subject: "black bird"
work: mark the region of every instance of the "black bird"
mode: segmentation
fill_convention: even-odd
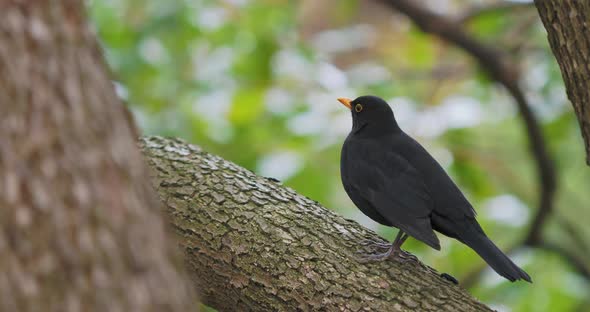
[[[337,99],[352,111],[353,126],[343,145],[341,155],[341,177],[344,188],[353,202],[362,212],[375,221],[384,225],[396,227],[400,230],[395,240],[385,253],[369,255],[367,259],[384,259],[401,251],[401,246],[409,235],[425,243],[436,250],[440,250],[439,241],[433,230],[458,240],[474,250],[500,275],[511,281],[522,279],[531,282],[529,275],[510,260],[486,235],[476,220],[475,210],[456,185],[433,157],[416,141],[400,129],[388,104],[384,100],[374,96],[362,96],[354,100],[343,98]]]

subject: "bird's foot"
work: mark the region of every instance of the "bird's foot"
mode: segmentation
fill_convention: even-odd
[[[419,262],[418,258],[415,256],[403,250],[399,249],[395,254],[397,255],[397,260],[398,258],[400,262]]]
[[[362,251],[358,251],[359,255],[357,259],[358,259],[359,262],[363,262],[363,263],[367,262],[378,261],[383,261],[387,259],[391,256],[392,256],[393,250],[394,250],[392,245],[390,244],[387,251],[383,252],[371,253],[366,253]]]
[[[383,249],[387,248],[388,249],[384,252],[369,253],[362,250],[358,250],[357,253],[359,254],[358,261],[363,263],[377,261],[383,261],[389,259],[394,259],[402,263],[411,262],[421,264],[417,257],[405,251],[400,249],[396,249],[392,244],[388,244],[390,245],[379,247]]]
[[[360,245],[371,248],[376,249],[388,249],[392,247],[392,244],[387,242],[369,239],[365,239],[360,242]]]

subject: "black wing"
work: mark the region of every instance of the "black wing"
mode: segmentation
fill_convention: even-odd
[[[362,145],[354,144],[354,151],[347,149],[343,150],[346,160],[346,169],[342,179],[344,183],[371,204],[390,223],[413,237],[422,241],[435,249],[440,250],[440,243],[432,229],[430,217],[434,206],[433,201],[419,171],[400,155],[390,152],[383,154],[373,154],[369,151],[378,151],[383,149],[363,143]]]

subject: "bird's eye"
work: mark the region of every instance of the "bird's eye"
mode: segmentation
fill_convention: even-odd
[[[360,104],[356,104],[355,107],[355,111],[358,113],[362,111],[363,110],[363,106]]]

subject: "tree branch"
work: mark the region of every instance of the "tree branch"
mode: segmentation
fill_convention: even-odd
[[[272,311],[299,310],[357,311],[363,309],[375,311],[490,311],[487,307],[478,302],[459,287],[443,279],[432,269],[414,261],[391,261],[363,264],[353,258],[363,239],[381,240],[377,235],[352,221],[346,220],[312,201],[277,183],[258,176],[234,164],[181,141],[152,137],[142,139],[143,150],[153,171],[154,181],[167,210],[181,246],[186,255],[186,261],[205,303],[222,311]]]

